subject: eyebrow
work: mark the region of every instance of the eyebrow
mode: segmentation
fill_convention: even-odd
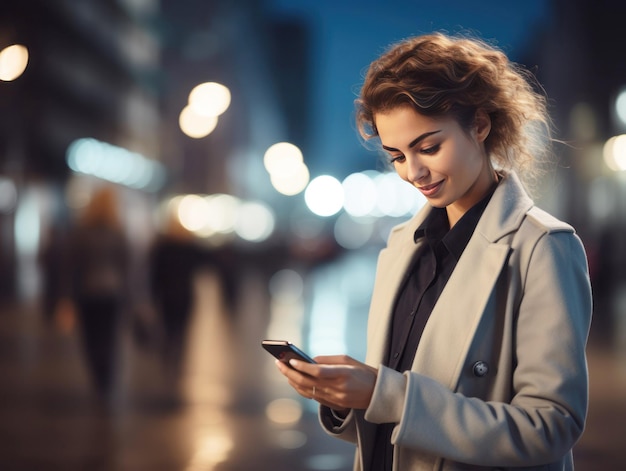
[[[412,148],[420,142],[426,138],[430,136],[438,133],[442,131],[441,130],[437,130],[435,131],[429,132],[422,134],[409,143],[408,148]],[[394,148],[383,145],[382,144],[382,148],[388,151],[399,151],[399,149]]]

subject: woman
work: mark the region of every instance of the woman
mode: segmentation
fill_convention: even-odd
[[[573,469],[572,448],[583,431],[587,405],[587,370],[585,349],[591,316],[591,298],[585,251],[573,228],[536,208],[516,175],[530,176],[531,166],[550,128],[544,98],[533,90],[528,75],[498,51],[479,41],[435,34],[404,40],[371,64],[357,104],[359,129],[366,139],[377,138],[400,176],[423,193],[429,203],[413,219],[392,229],[387,246],[380,254],[369,316],[366,364],[345,356],[320,356],[315,364],[293,361],[290,368],[278,361],[279,368],[299,394],[319,401],[321,424],[330,434],[357,444],[355,470]]]
[[[96,392],[106,405],[114,405],[118,384],[117,370],[124,312],[130,300],[129,285],[129,260],[130,250],[119,211],[117,197],[114,187],[104,186],[96,190],[88,204],[80,214],[70,234],[69,249],[69,269],[71,280],[71,294],[76,309],[86,362]]]

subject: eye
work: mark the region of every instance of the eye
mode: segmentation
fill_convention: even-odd
[[[405,156],[401,154],[399,155],[391,155],[389,156],[391,165],[392,164],[405,162]]]
[[[434,154],[438,152],[440,148],[440,144],[437,144],[432,146],[421,149],[420,152],[423,154],[430,155]]]

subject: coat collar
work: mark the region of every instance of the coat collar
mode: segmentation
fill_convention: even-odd
[[[441,295],[428,321],[413,364],[413,371],[425,374],[454,389],[461,373],[461,367],[497,279],[509,255],[510,245],[500,240],[518,229],[526,213],[533,205],[517,176],[512,174],[504,174],[456,267]],[[383,356],[389,334],[389,324],[397,292],[415,251],[420,246],[413,243],[413,234],[429,213],[431,207],[425,207],[414,218],[395,228],[390,236],[390,246],[382,251],[379,259],[377,277],[380,281],[372,296],[370,316],[374,316],[370,321],[367,362],[371,364],[379,364]]]
[[[510,233],[516,231],[519,227],[526,214],[534,204],[524,189],[518,177],[515,173],[501,173],[502,179],[485,211],[483,217],[477,226],[476,231],[491,242],[495,242]]]
[[[501,180],[484,212],[483,216],[476,227],[476,231],[488,240],[494,242],[512,232],[516,231],[528,211],[534,204],[524,189],[516,173],[507,173],[501,172]],[[390,239],[394,237],[404,238],[414,234],[415,229],[423,224],[431,210],[431,206],[425,205],[415,216],[408,221],[393,228]]]

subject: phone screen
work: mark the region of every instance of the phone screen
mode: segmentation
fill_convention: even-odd
[[[280,340],[264,340],[262,343],[263,348],[273,355],[276,358],[288,364],[289,360],[295,359],[311,363],[315,363],[315,361],[297,347],[288,341]]]

